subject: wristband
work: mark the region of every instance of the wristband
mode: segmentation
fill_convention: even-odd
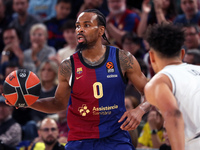
[[[158,130],[156,129],[154,129],[150,131],[150,134],[154,135],[157,134]]]
[[[10,51],[2,51],[2,55],[6,55],[9,56],[10,55]]]

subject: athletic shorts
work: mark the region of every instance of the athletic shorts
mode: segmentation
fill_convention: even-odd
[[[65,149],[66,150],[135,150],[134,146],[132,145],[130,136],[128,132],[126,131],[121,131],[111,136],[105,138],[95,139],[90,139],[74,141],[70,141],[66,144]]]

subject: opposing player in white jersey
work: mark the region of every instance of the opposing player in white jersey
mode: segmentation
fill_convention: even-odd
[[[156,106],[160,111],[164,117],[166,129],[168,134],[172,149],[173,150],[195,150],[200,149],[200,66],[190,65],[182,62],[185,52],[181,47],[182,47],[184,40],[184,32],[181,27],[175,26],[171,24],[162,24],[160,25],[155,25],[151,27],[147,30],[147,34],[146,38],[150,45],[150,49],[149,53],[152,66],[156,74],[145,87],[145,94],[146,98],[151,104]]]

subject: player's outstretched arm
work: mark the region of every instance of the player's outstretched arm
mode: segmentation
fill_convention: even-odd
[[[165,121],[165,125],[170,142],[171,146],[173,150],[184,150],[184,141],[185,143],[184,136],[184,123],[182,115],[179,109],[175,98],[172,92],[172,88],[171,83],[169,79],[166,75],[162,74],[163,75],[157,75],[153,77],[151,81],[149,81],[145,87],[145,94],[147,101],[148,101],[159,109]]]
[[[56,94],[55,92],[55,97],[51,97],[40,99],[37,100],[34,104],[29,107],[31,108],[40,111],[48,113],[55,113],[62,110],[66,109],[70,95],[71,91],[71,87],[69,85],[69,81],[71,74],[71,63],[70,59],[69,59],[62,62],[59,67],[58,73],[58,77],[59,83],[57,87]]]
[[[126,51],[120,50],[119,53],[120,66],[123,74],[124,75],[128,78],[137,90],[143,95],[144,91],[144,88],[147,82],[147,79],[141,71],[139,64],[135,58],[131,53]],[[150,106],[151,105],[147,102],[145,101],[136,108],[132,110],[128,111],[125,112],[119,121],[120,122],[127,118],[123,124],[121,125],[121,129],[124,130],[133,130],[137,128],[137,127],[140,123],[143,115],[149,110]]]

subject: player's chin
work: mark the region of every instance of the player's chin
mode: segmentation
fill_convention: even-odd
[[[76,48],[76,50],[85,50],[88,46],[86,42],[79,42]]]

